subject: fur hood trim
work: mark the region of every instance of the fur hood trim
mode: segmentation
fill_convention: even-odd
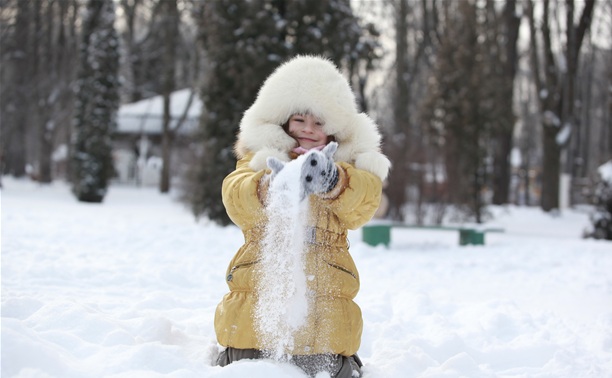
[[[296,141],[283,130],[282,125],[295,113],[309,113],[325,121],[323,129],[326,134],[334,136],[339,146],[334,158],[339,162],[343,161],[352,164],[357,168],[368,171],[385,180],[391,165],[387,157],[380,152],[381,136],[374,121],[364,113],[358,113],[355,98],[348,82],[332,62],[323,58],[312,56],[299,56],[278,67],[267,79],[262,86],[254,103],[243,115],[235,149],[236,154],[239,159],[250,153],[255,153],[249,165],[254,170],[267,169],[266,162],[267,157],[273,156],[283,161],[290,161],[289,152],[297,145]]]

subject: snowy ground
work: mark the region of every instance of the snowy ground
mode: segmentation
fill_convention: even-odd
[[[184,207],[150,189],[112,187],[103,205],[77,204],[64,183],[43,187],[33,183],[4,178],[2,192],[2,314],[1,376],[10,377],[304,377],[297,368],[268,361],[242,361],[224,368],[210,366],[215,347],[212,321],[215,307],[226,290],[224,275],[227,262],[241,243],[241,233],[234,227],[221,228],[206,222],[196,223]],[[394,230],[391,249],[369,247],[360,241],[360,231],[351,232],[351,251],[361,272],[362,288],[357,300],[363,311],[365,324],[360,355],[365,364],[364,378],[421,377],[612,377],[612,243],[579,238],[588,221],[585,213],[567,211],[554,218],[530,208],[496,209],[495,225],[506,227],[507,233],[487,235],[487,246],[459,247],[455,232]]]

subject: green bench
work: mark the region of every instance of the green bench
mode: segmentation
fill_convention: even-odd
[[[486,228],[475,226],[429,226],[411,225],[400,223],[377,223],[369,223],[362,227],[362,240],[366,243],[372,246],[383,244],[388,247],[391,240],[391,228],[403,228],[427,230],[450,231],[459,231],[459,245],[485,245],[485,233],[490,232],[504,232],[504,229],[498,228]]]

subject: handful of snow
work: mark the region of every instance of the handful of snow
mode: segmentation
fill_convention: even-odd
[[[331,142],[320,151],[314,149],[299,157],[300,162],[297,164],[292,164],[293,167],[299,165],[299,169],[290,168],[295,170],[294,174],[297,172],[301,173],[296,177],[291,175],[292,184],[301,183],[297,189],[300,193],[300,200],[304,200],[309,194],[320,194],[329,192],[336,184],[338,180],[338,171],[333,159],[333,156],[339,146],[336,142]],[[271,179],[274,179],[284,168],[287,164],[271,156],[266,162],[272,171]]]
[[[308,313],[307,281],[304,270],[305,237],[307,225],[308,197],[303,196],[300,179],[305,156],[303,155],[286,164],[281,163],[273,168],[273,178],[270,183],[265,211],[268,219],[261,248],[261,253],[257,302],[255,308],[255,323],[260,342],[268,357],[281,361],[286,361],[294,346],[294,334],[305,323]]]

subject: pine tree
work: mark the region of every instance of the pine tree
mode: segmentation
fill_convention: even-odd
[[[111,150],[111,135],[116,127],[116,115],[119,104],[119,85],[118,70],[119,62],[118,37],[114,27],[115,13],[113,0],[89,0],[83,22],[82,39],[80,50],[80,62],[77,85],[77,97],[76,112],[73,125],[72,176],[72,190],[79,201],[88,202],[101,202],[106,194],[108,183],[114,172]]]
[[[260,83],[257,79],[269,74],[285,55],[284,46],[279,42],[282,36],[276,28],[277,20],[269,7],[263,7],[264,1],[240,2],[229,0],[220,0],[201,4],[199,19],[200,36],[209,64],[204,76],[204,81],[201,91],[201,97],[205,105],[205,111],[201,120],[199,138],[201,142],[196,153],[195,161],[188,172],[183,188],[183,200],[189,204],[195,217],[206,216],[224,225],[230,223],[221,200],[221,192],[222,180],[235,166],[232,149],[242,114],[254,100]]]

